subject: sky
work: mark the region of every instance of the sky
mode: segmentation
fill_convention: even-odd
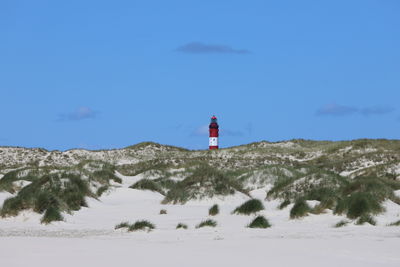
[[[318,140],[346,140],[362,138],[400,139],[400,0],[275,1],[261,0],[213,0],[191,1],[184,0],[108,1],[95,0],[43,1],[0,0],[0,146],[42,147],[50,150],[119,148],[145,141],[150,141],[193,149],[208,149],[208,122],[214,113],[218,118],[220,127],[220,147],[226,147],[264,140],[277,141],[299,138]]]

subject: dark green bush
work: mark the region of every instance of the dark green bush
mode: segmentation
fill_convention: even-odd
[[[258,216],[247,226],[250,228],[267,228],[271,227],[271,226],[268,220],[263,216]]]
[[[290,211],[290,218],[293,219],[300,218],[308,215],[308,214],[311,210],[311,209],[307,203],[305,202],[307,201],[300,199],[302,200],[297,200],[294,205]]]
[[[214,216],[218,214],[219,214],[219,206],[216,204],[214,204],[209,210],[209,214],[210,216]]]
[[[208,219],[204,221],[203,221],[199,224],[195,227],[197,228],[208,227],[215,227],[217,226],[217,222],[213,220],[209,219]]]
[[[233,213],[240,214],[249,215],[253,213],[255,213],[259,211],[264,210],[264,206],[260,200],[256,199],[250,199],[238,207],[233,211]]]

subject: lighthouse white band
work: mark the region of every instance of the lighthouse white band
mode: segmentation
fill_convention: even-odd
[[[209,140],[209,146],[218,146],[218,138],[216,137],[210,137]]]

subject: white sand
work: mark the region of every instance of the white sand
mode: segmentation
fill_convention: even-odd
[[[301,220],[288,220],[290,206],[283,210],[276,209],[279,202],[275,201],[264,202],[266,210],[260,213],[266,216],[273,226],[268,229],[250,229],[245,227],[254,216],[244,216],[232,215],[231,211],[249,197],[240,194],[222,199],[192,201],[184,205],[163,205],[159,203],[164,197],[157,193],[126,188],[135,181],[135,177],[122,177],[124,181],[122,186],[103,196],[100,200],[88,199],[90,208],[84,208],[72,215],[64,214],[65,221],[46,226],[39,224],[40,216],[28,211],[14,218],[0,219],[0,258],[1,266],[55,266],[59,267],[86,266],[161,266],[165,267],[190,266],[329,266],[374,266],[400,266],[400,227],[389,227],[385,224],[400,219],[400,212],[397,205],[391,202],[386,202],[387,212],[383,215],[377,217],[378,226],[356,226],[352,224],[341,228],[332,228],[333,225],[344,218],[330,213],[319,215],[311,215]],[[115,225],[123,221],[132,222],[146,218],[157,226],[151,233],[143,232],[126,233],[126,231],[113,229]],[[194,229],[201,220],[208,218],[208,208],[215,203],[220,203],[220,214],[214,217],[218,224],[216,228]],[[176,226],[181,221],[189,226],[189,230],[175,230]],[[262,198],[266,195],[261,189],[251,193],[256,197]],[[159,214],[160,209],[166,209],[168,213],[164,215]],[[5,198],[11,196],[4,193],[0,198]]]

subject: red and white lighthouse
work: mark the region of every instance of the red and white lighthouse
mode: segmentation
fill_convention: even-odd
[[[211,122],[209,126],[209,148],[210,150],[214,149],[218,149],[218,145],[219,129],[219,125],[218,125],[216,116],[212,116],[211,118]]]

